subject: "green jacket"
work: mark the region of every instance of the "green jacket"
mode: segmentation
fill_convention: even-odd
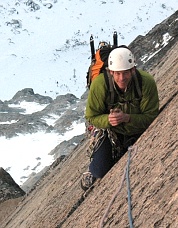
[[[108,110],[108,105],[109,93],[105,81],[103,73],[98,76],[94,80],[91,84],[88,97],[85,116],[89,123],[93,125],[98,128],[106,129],[109,128],[118,133],[125,135],[132,135],[139,134],[143,133],[157,116],[159,111],[159,101],[156,83],[155,82],[153,76],[152,76],[146,72],[139,70],[140,74],[142,78],[142,96],[140,100],[135,93],[134,84],[132,79],[130,83],[126,92],[121,92],[118,88],[115,95],[116,97],[116,101],[114,106],[119,108],[125,113],[130,114],[130,119],[129,123],[122,123],[114,127],[110,125],[108,118],[109,111]]]

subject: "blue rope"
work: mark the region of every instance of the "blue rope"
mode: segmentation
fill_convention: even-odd
[[[126,173],[127,186],[128,200],[128,213],[130,228],[133,228],[133,222],[132,215],[131,196],[130,186],[129,173],[129,167],[131,160],[131,154],[130,150],[131,150],[129,147],[128,152],[128,159]]]
[[[117,196],[121,190],[123,186],[125,178],[126,180],[127,178],[126,182],[127,180],[128,196],[128,201],[129,207],[128,211],[129,219],[130,228],[134,228],[133,227],[131,208],[131,194],[130,189],[129,172],[129,167],[131,160],[136,155],[137,151],[137,146],[133,146],[128,148],[128,160],[124,170],[124,174],[123,174],[121,182],[119,187],[115,193],[112,197],[111,201],[110,201],[108,206],[105,212],[105,213],[102,218],[100,223],[99,228],[103,228],[104,226],[104,220],[107,218],[110,208],[114,201]],[[131,157],[131,151],[134,150],[134,154],[133,152]]]

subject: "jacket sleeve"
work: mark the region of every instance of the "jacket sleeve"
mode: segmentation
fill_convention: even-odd
[[[88,121],[96,127],[106,129],[104,128],[108,128],[112,125],[109,124],[107,111],[106,109],[106,105],[107,93],[103,75],[101,73],[91,84],[91,85],[88,96],[86,108],[85,117],[87,120]]]

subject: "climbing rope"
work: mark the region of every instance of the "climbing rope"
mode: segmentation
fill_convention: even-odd
[[[130,228],[133,228],[133,224],[132,213],[131,196],[130,185],[129,172],[129,168],[131,160],[131,154],[132,148],[129,147],[128,152],[128,158],[126,172],[127,187],[128,203],[128,213]]]
[[[123,186],[124,182],[124,181],[127,175],[127,180],[128,196],[129,212],[128,210],[129,220],[130,228],[133,228],[132,222],[131,205],[131,196],[130,189],[129,172],[129,166],[131,161],[135,156],[137,152],[137,146],[132,146],[128,148],[128,153],[129,159],[128,157],[127,165],[125,167],[123,175],[119,186],[115,193],[112,197],[106,210],[100,222],[99,227],[99,228],[103,228],[104,226],[104,222],[108,215],[110,208],[112,205],[115,199],[121,190]]]

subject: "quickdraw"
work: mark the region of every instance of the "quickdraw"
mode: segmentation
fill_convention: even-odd
[[[90,129],[89,137],[90,139],[89,147],[88,148],[87,153],[90,158],[91,159],[93,155],[94,151],[96,151],[100,146],[105,137],[105,134],[106,130],[102,129],[98,129],[93,126],[89,126],[88,130]]]
[[[112,147],[112,155],[114,162],[116,162],[121,158],[124,153],[123,151],[123,147],[122,147],[119,139],[118,138],[117,134],[112,131],[113,130],[107,129],[108,135],[108,139],[109,137]]]

